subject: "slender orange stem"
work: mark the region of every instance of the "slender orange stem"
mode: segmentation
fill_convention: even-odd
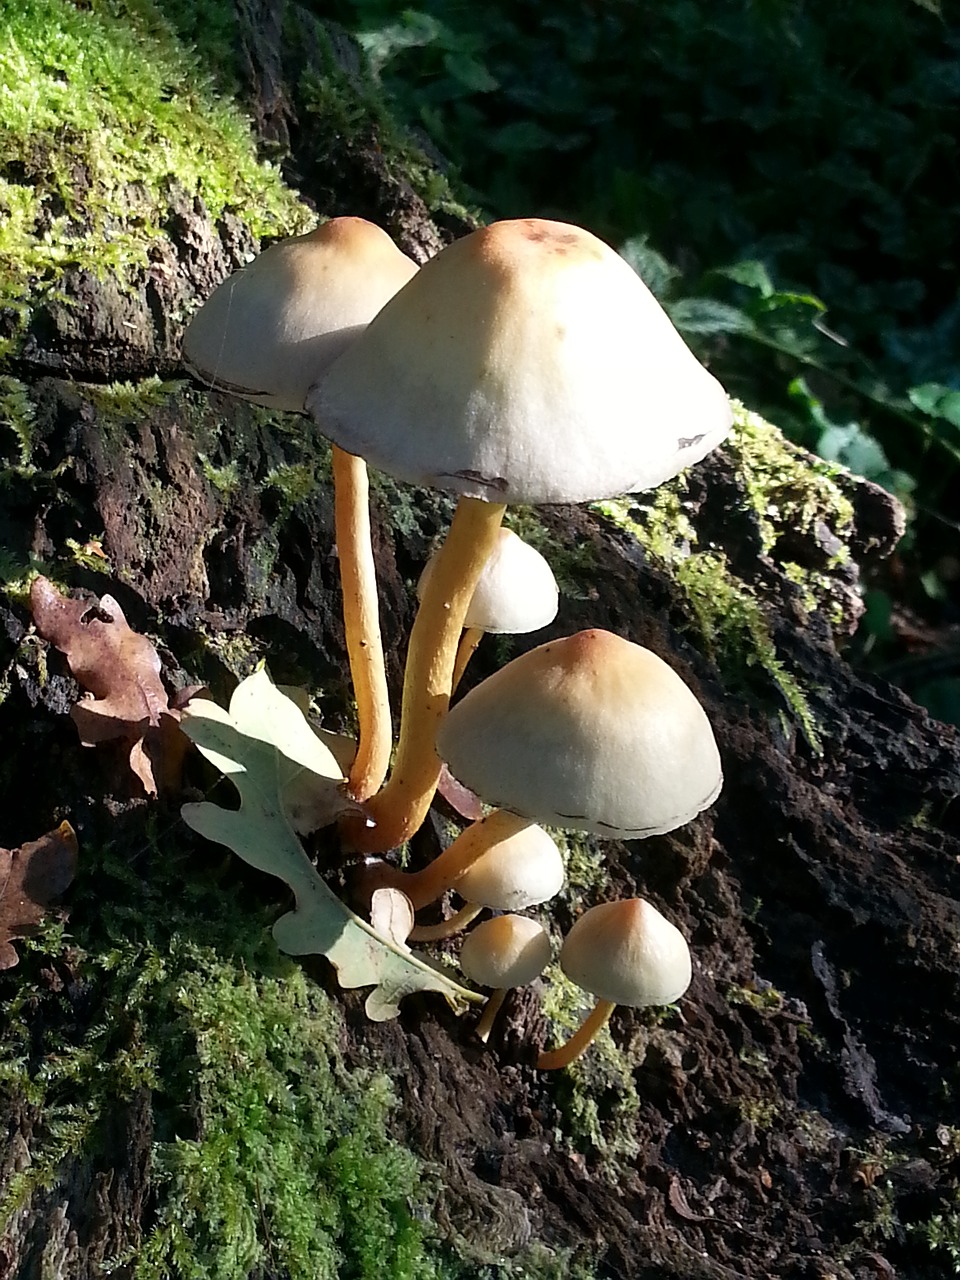
[[[379,619],[379,604],[371,538],[368,474],[365,461],[333,445],[332,452],[335,504],[335,531],[339,560],[347,650],[358,715],[359,743],[348,779],[348,791],[355,800],[364,801],[378,790],[387,772],[392,744],[391,716]]]
[[[553,1070],[565,1067],[582,1055],[602,1028],[606,1025],[615,1007],[614,1002],[598,999],[592,1011],[575,1034],[563,1045],[554,1050],[541,1053],[536,1064],[539,1070]]]
[[[482,628],[472,627],[463,631],[458,647],[452,680],[452,691],[456,690],[467,666],[484,633]]]
[[[494,810],[484,818],[470,825],[432,862],[419,871],[407,872],[385,862],[377,862],[365,870],[362,881],[364,891],[371,894],[375,888],[388,887],[401,890],[410,900],[415,910],[419,910],[440,898],[447,889],[455,889],[459,878],[492,847],[510,838],[533,824],[531,820],[504,810]]]
[[[417,942],[438,941],[449,937],[465,928],[484,908],[478,903],[467,903],[446,920],[434,925],[427,925],[415,926],[408,937],[408,941]]]
[[[353,820],[344,825],[345,840],[359,851],[372,853],[388,851],[410,838],[420,827],[430,807],[441,769],[435,746],[437,728],[448,710],[456,654],[466,611],[483,568],[494,547],[505,506],[461,496],[446,539],[436,559],[411,632],[406,663],[400,733],[393,771],[385,787],[366,804],[372,827]]]

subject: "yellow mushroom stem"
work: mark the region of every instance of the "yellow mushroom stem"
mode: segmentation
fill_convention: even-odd
[[[379,604],[369,516],[369,483],[365,460],[332,445],[335,516],[335,535],[338,550],[346,644],[358,716],[358,749],[349,773],[347,790],[355,800],[362,802],[378,791],[387,772],[392,744],[391,716],[379,619]]]
[[[501,988],[494,991],[489,998],[482,1012],[475,1029],[475,1033],[484,1044],[488,1041],[494,1022],[507,995],[511,988]]]
[[[477,917],[484,908],[481,904],[473,903],[467,903],[448,919],[434,925],[427,925],[415,926],[408,936],[408,941],[415,942],[426,942],[443,940],[462,930]]]
[[[563,1045],[554,1050],[540,1053],[536,1066],[541,1070],[556,1070],[567,1066],[584,1053],[598,1033],[607,1023],[615,1007],[615,1003],[602,999],[598,999],[593,1009],[576,1033]]]
[[[385,887],[401,890],[410,900],[415,910],[419,910],[440,898],[447,889],[455,888],[460,877],[493,846],[515,835],[533,824],[531,820],[504,810],[494,810],[484,818],[470,825],[436,858],[423,869],[415,872],[406,872],[386,862],[377,862],[365,870],[362,883],[364,892],[369,895],[376,889]]]
[[[483,629],[478,627],[469,627],[463,631],[458,647],[452,680],[452,690],[455,691],[473,654],[476,650],[484,633]]]
[[[393,771],[385,787],[365,805],[371,825],[353,819],[344,824],[344,839],[357,851],[369,853],[385,852],[407,841],[421,826],[435,793],[441,766],[435,747],[437,729],[449,706],[454,666],[466,611],[486,561],[493,550],[506,506],[461,496],[446,539],[439,552],[410,635],[405,672],[400,731]]]

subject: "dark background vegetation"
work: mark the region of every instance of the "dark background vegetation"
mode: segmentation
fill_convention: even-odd
[[[633,0],[516,0],[478,5],[457,0],[428,0],[408,10],[390,0],[337,0],[314,7],[357,36],[398,114],[490,216],[544,215],[580,221],[619,247],[657,293],[683,332],[731,390],[807,446],[892,489],[907,507],[911,522],[900,551],[872,583],[854,655],[898,681],[942,718],[960,722],[960,297],[957,274],[960,215],[960,33],[957,10],[930,0],[752,0],[648,2]]]

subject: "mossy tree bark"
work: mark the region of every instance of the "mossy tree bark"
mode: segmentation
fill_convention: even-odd
[[[383,1137],[439,1170],[428,1232],[397,1208],[373,1252],[345,1227],[330,1235],[349,1275],[497,1274],[510,1258],[528,1274],[692,1278],[949,1275],[960,1232],[958,908],[960,893],[960,743],[894,689],[852,672],[837,649],[857,614],[858,566],[894,545],[898,511],[879,489],[818,466],[744,414],[733,441],[663,496],[514,518],[546,551],[566,591],[555,625],[513,644],[512,653],[583,627],[605,626],[653,648],[681,673],[707,706],[723,755],[727,785],[713,810],[679,832],[644,842],[570,842],[570,887],[551,916],[564,929],[585,905],[613,894],[647,894],[685,930],[695,956],[694,984],[679,1011],[661,1019],[618,1009],[609,1034],[569,1073],[537,1074],[536,1054],[578,1010],[567,988],[513,995],[488,1051],[438,1001],[411,999],[399,1021],[372,1025],[319,961],[305,967],[311,996],[345,1019],[329,1041],[337,1081],[374,1069],[392,1078],[398,1102]],[[0,715],[1,844],[12,848],[69,818],[79,833],[83,861],[65,934],[49,931],[0,982],[0,1092],[6,1147],[0,1154],[0,1277],[95,1277],[111,1259],[122,1275],[265,1276],[326,1274],[296,1241],[262,1171],[234,1169],[232,1186],[247,1188],[253,1244],[229,1261],[176,1153],[221,1136],[240,1166],[269,1158],[228,1127],[213,1087],[215,1019],[190,985],[197,956],[237,970],[222,992],[274,979],[263,936],[282,894],[192,839],[176,818],[180,796],[146,803],[114,753],[82,750],[66,714],[78,692],[60,658],[32,636],[22,594],[25,569],[38,564],[67,587],[117,597],[132,626],[156,638],[170,687],[205,681],[219,701],[263,657],[275,679],[318,691],[328,724],[350,720],[325,445],[313,426],[260,412],[174,378],[182,311],[240,262],[255,242],[239,208],[210,219],[199,193],[171,180],[163,229],[139,266],[99,272],[69,268],[3,330],[12,336],[2,373]],[[267,142],[283,148],[285,172],[322,215],[357,213],[379,222],[420,259],[468,223],[442,196],[433,211],[416,189],[422,159],[396,149],[348,42],[301,10],[263,2],[230,15],[248,99]],[[453,510],[446,499],[376,480],[372,510],[390,677],[397,702],[417,572]],[[446,819],[433,815],[411,849],[416,861],[436,852]],[[234,903],[249,943],[206,913],[211,901]],[[340,883],[334,836],[316,844],[319,865]],[[318,1195],[335,1197],[336,1163],[317,1159]],[[208,788],[213,780],[192,765],[187,784]],[[491,670],[482,649],[467,682]],[[237,1016],[225,993],[220,1026]]]

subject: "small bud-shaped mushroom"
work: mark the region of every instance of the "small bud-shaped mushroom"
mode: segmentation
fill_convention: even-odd
[[[546,902],[562,889],[565,872],[562,858],[554,840],[539,826],[529,823],[515,833],[494,843],[460,874],[456,874],[456,850],[454,845],[448,846],[454,853],[445,852],[421,872],[413,873],[407,884],[407,891],[413,890],[418,900],[427,892],[436,900],[447,887],[454,888],[467,904],[452,917],[438,925],[418,926],[411,935],[415,941],[431,941],[447,937],[465,927],[485,907],[503,911],[517,911]]]
[[[460,965],[465,976],[480,985],[495,988],[475,1029],[483,1043],[488,1039],[494,1021],[508,991],[513,987],[526,985],[538,978],[550,961],[552,951],[549,936],[543,926],[531,918],[509,914],[493,918],[476,927],[464,941],[460,955]]]
[[[558,960],[564,972],[574,982],[597,997],[595,1008],[572,1038],[558,1049],[541,1054],[536,1065],[543,1070],[557,1069],[568,1065],[583,1053],[608,1020],[617,1003],[633,1007],[671,1004],[687,990],[692,974],[689,948],[681,932],[645,899],[635,898],[596,905],[581,916],[564,940]]]
[[[559,591],[553,572],[543,556],[511,530],[501,528],[493,551],[487,559],[467,610],[453,674],[452,686],[456,688],[465,669],[483,634],[516,634],[532,632],[548,625],[557,615]],[[418,583],[417,594],[421,599],[429,581],[435,560],[431,556]]]

